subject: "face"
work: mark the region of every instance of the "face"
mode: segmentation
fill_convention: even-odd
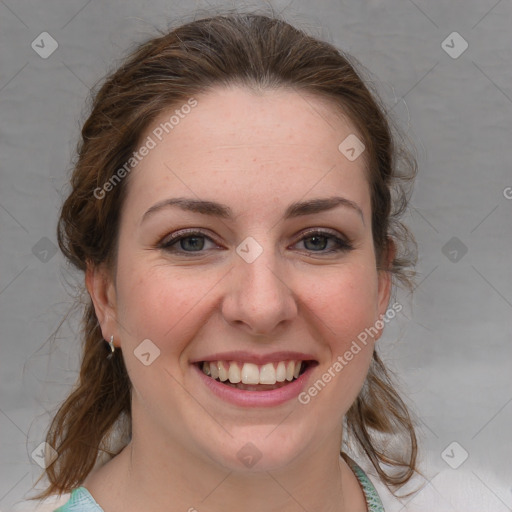
[[[161,123],[168,121],[176,106],[154,121],[140,141],[154,140],[155,145],[131,172],[121,218],[116,269],[111,279],[98,269],[88,272],[87,281],[106,340],[112,333],[121,349],[133,387],[132,408],[134,434],[148,435],[193,456],[239,471],[244,470],[243,454],[253,451],[259,455],[258,469],[284,467],[298,457],[308,456],[329,442],[339,454],[342,419],[362,387],[372,355],[374,340],[358,341],[358,336],[384,315],[389,297],[389,275],[377,271],[372,238],[370,196],[363,155],[351,162],[337,148],[356,129],[326,101],[284,89],[256,93],[244,88],[219,88],[194,98],[198,103],[162,134]]]

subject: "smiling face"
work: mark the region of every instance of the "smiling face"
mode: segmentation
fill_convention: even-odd
[[[159,142],[153,131],[175,111],[174,107],[155,120],[140,140],[152,137],[157,143],[131,173],[121,217],[115,275],[102,292],[102,273],[88,273],[88,284],[105,339],[112,335],[120,346],[132,385],[133,438],[161,448],[164,444],[176,453],[240,471],[246,469],[241,456],[254,445],[261,456],[257,469],[283,467],[328,445],[338,458],[342,419],[362,387],[372,355],[373,343],[360,344],[360,351],[340,369],[336,365],[364,329],[373,326],[386,309],[389,296],[389,275],[377,271],[371,228],[370,191],[365,171],[364,155],[350,162],[337,146],[356,129],[328,102],[285,89],[255,93],[243,87],[218,88],[196,97],[197,105]],[[297,399],[327,372],[332,377],[306,405]],[[220,373],[220,378],[247,382],[237,386],[213,380]]]

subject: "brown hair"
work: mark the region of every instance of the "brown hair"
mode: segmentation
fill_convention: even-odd
[[[196,20],[141,44],[103,84],[93,98],[92,111],[84,125],[76,163],[71,179],[72,190],[63,205],[58,226],[58,241],[63,254],[79,270],[104,263],[115,266],[119,219],[128,180],[121,180],[99,199],[97,193],[131,157],[143,132],[159,113],[217,85],[242,85],[259,88],[288,87],[326,99],[341,107],[355,125],[365,144],[372,206],[372,233],[379,269],[392,272],[393,277],[412,287],[413,254],[408,250],[414,242],[399,219],[407,204],[407,187],[416,172],[415,160],[400,148],[376,93],[372,93],[355,70],[355,61],[327,43],[310,36],[279,19],[250,13],[230,13]],[[131,384],[119,349],[111,360],[106,359],[109,349],[103,338],[92,303],[89,297],[83,320],[83,357],[76,387],[59,409],[50,426],[46,440],[58,453],[58,458],[45,471],[50,484],[37,498],[68,492],[80,485],[93,468],[99,454],[104,450],[114,456],[108,441],[121,416],[126,415],[130,423]],[[375,351],[364,387],[345,417],[347,431],[367,455],[384,483],[394,489],[409,480],[416,468],[416,436],[407,408],[395,390],[384,365]],[[382,443],[382,433],[398,436],[403,442],[401,451],[394,453]],[[384,265],[390,240],[398,248],[391,266]],[[393,472],[383,469],[382,464],[391,465]]]

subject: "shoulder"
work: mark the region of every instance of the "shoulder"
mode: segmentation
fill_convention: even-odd
[[[95,501],[87,489],[83,487],[78,487],[69,494],[65,494],[59,497],[53,497],[39,502],[31,501],[22,502],[16,505],[11,512],[104,512],[101,508]]]
[[[512,509],[507,507],[506,502],[509,492],[507,486],[494,475],[488,474],[483,477],[469,470],[447,468],[437,472],[429,480],[422,476],[417,474],[402,488],[397,492],[398,496],[404,496],[404,498],[395,497],[370,468],[365,467],[368,476],[376,488],[386,512],[430,512],[434,511],[439,512],[508,512]]]

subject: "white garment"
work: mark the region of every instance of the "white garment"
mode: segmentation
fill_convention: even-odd
[[[386,512],[510,512],[512,508],[512,493],[503,482],[498,482],[490,475],[481,475],[477,476],[471,471],[460,468],[456,470],[448,468],[442,470],[429,482],[417,474],[398,494],[402,495],[413,489],[419,489],[416,493],[403,499],[398,499],[372,474],[367,473],[374,484],[380,496]]]

